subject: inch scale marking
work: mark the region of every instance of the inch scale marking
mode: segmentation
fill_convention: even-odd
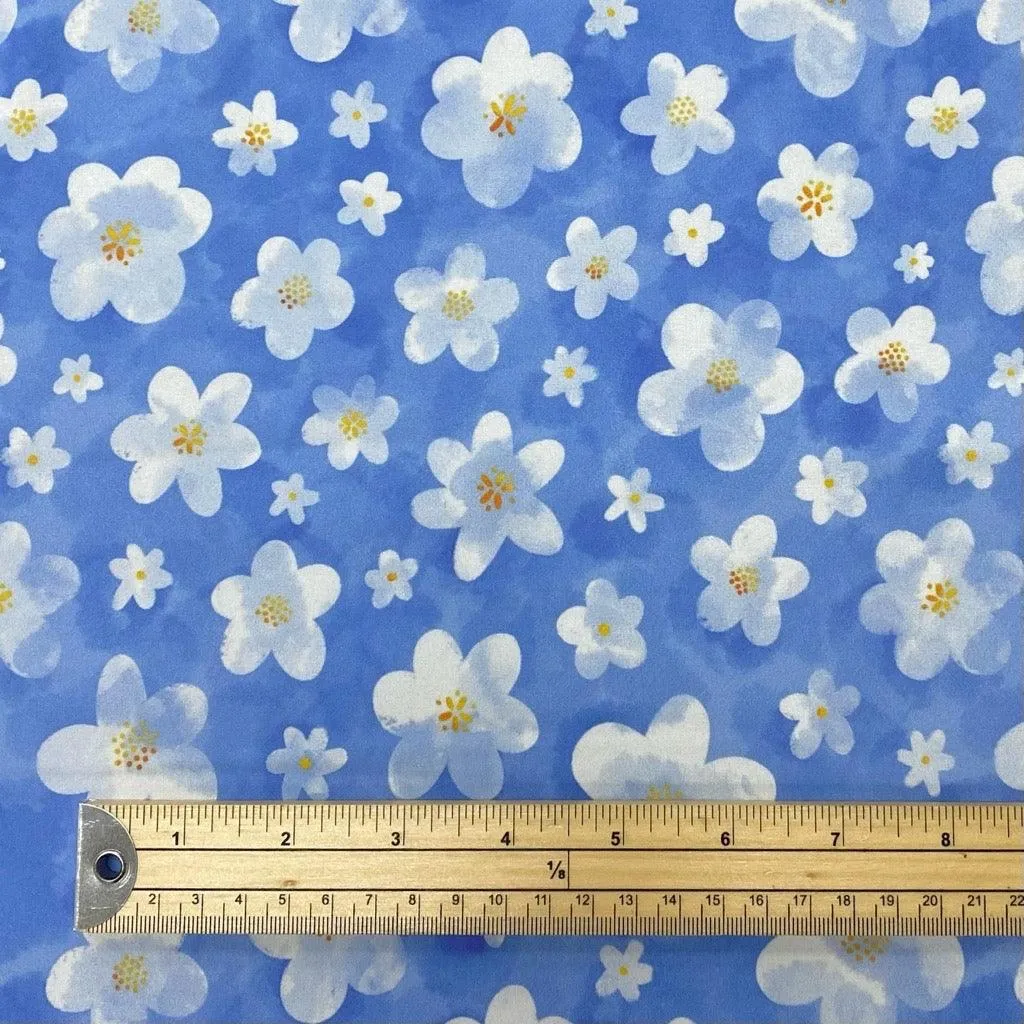
[[[81,805],[76,926],[102,933],[443,934],[626,935],[1024,935],[1024,804],[743,803],[668,801],[628,802],[450,802],[358,803],[100,802]],[[98,857],[116,853],[124,868],[113,880],[98,877]]]

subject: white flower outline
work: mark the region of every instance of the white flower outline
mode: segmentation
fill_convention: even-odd
[[[596,224],[589,216],[579,216],[570,223],[565,236],[569,255],[556,258],[548,267],[545,281],[555,291],[573,291],[575,312],[583,319],[594,319],[603,313],[609,296],[621,301],[628,301],[636,295],[639,287],[639,277],[628,261],[637,243],[637,230],[629,225],[618,226],[602,236]]]
[[[169,587],[173,581],[172,575],[163,568],[164,554],[160,548],[154,548],[147,553],[136,543],[128,543],[125,557],[114,558],[108,563],[109,571],[119,582],[112,600],[112,608],[116,611],[124,609],[130,601],[134,600],[140,609],[147,610],[154,606],[157,590]]]
[[[241,177],[254,170],[265,176],[272,176],[276,170],[276,150],[292,146],[298,139],[298,130],[292,122],[278,118],[276,99],[272,90],[264,89],[255,94],[251,109],[234,99],[225,103],[221,111],[229,126],[216,129],[212,134],[212,140],[216,147],[230,149],[228,168],[235,175]]]
[[[377,394],[376,383],[372,377],[365,375],[355,381],[350,395],[331,385],[320,385],[313,390],[312,401],[318,411],[305,420],[302,427],[302,437],[305,443],[312,446],[327,445],[327,460],[333,468],[340,471],[350,468],[361,454],[371,465],[383,465],[389,457],[389,447],[385,432],[393,426],[399,415],[399,403],[391,396]]]
[[[51,93],[43,97],[38,80],[29,78],[21,81],[16,85],[10,97],[0,97],[0,149],[5,148],[11,159],[20,162],[29,160],[34,152],[51,153],[57,149],[57,138],[49,124],[61,117],[67,108],[67,99],[62,93]]]
[[[830,750],[839,755],[849,754],[855,743],[853,731],[846,719],[860,705],[860,691],[851,685],[836,686],[832,675],[827,669],[816,669],[809,677],[806,692],[789,694],[780,701],[779,710],[787,718],[796,722],[790,737],[790,749],[794,756],[802,760],[809,758],[818,750],[823,740]]]
[[[961,93],[959,82],[954,76],[944,76],[936,85],[931,96],[917,95],[907,102],[906,110],[912,121],[905,133],[905,141],[912,148],[929,146],[933,155],[942,159],[950,159],[959,148],[974,149],[979,145],[979,134],[970,121],[984,106],[986,98],[984,91],[979,88],[973,88]]]
[[[343,767],[348,762],[348,753],[343,747],[327,748],[328,736],[327,730],[321,727],[313,728],[307,737],[296,727],[285,728],[283,736],[285,746],[274,750],[267,756],[265,764],[268,772],[282,775],[282,800],[297,800],[303,791],[313,800],[325,800],[329,794],[329,788],[325,777]]]
[[[584,678],[591,681],[601,677],[610,665],[625,669],[636,669],[646,660],[646,644],[638,629],[644,610],[643,600],[634,595],[620,597],[614,584],[603,578],[596,578],[587,585],[584,605],[572,606],[561,613],[556,620],[556,631],[562,640],[575,648],[574,661],[577,672]]]

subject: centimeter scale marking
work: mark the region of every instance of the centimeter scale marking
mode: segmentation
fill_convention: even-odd
[[[100,933],[440,934],[629,935],[1024,935],[1024,804],[632,802],[452,802],[351,803],[105,802],[81,805],[77,927]],[[111,850],[121,856],[128,869],[112,883],[97,881],[93,866],[98,855]]]

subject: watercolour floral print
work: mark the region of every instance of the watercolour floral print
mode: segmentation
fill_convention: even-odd
[[[0,830],[8,856],[0,876],[0,1021],[478,1024],[944,1024],[1024,1020],[1022,943],[977,937],[729,939],[326,936],[78,936],[70,930],[74,821],[79,799],[423,799],[1020,801],[1024,792],[1021,563],[1024,264],[1024,0],[0,0]]]

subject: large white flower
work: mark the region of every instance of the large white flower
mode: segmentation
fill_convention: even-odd
[[[106,52],[112,75],[122,88],[131,92],[143,91],[153,84],[159,72],[163,50],[180,54],[195,54],[209,49],[216,41],[219,31],[218,20],[207,6],[197,0],[81,0],[68,16],[64,30],[65,39],[75,49],[85,52]]]
[[[46,787],[60,794],[86,793],[88,799],[162,799],[166,800],[215,799],[217,792],[216,776],[207,755],[190,744],[206,723],[208,701],[202,690],[191,684],[168,685],[148,697],[138,665],[127,655],[116,655],[106,663],[99,680],[96,703],[96,725],[71,725],[49,736],[38,749],[36,764],[39,777]]]
[[[241,177],[254,169],[265,176],[274,175],[276,168],[275,150],[292,146],[299,136],[294,123],[277,118],[276,100],[271,90],[260,90],[255,96],[251,110],[237,101],[229,101],[223,105],[223,114],[230,126],[214,130],[212,140],[217,147],[231,149],[228,163],[229,171]]]
[[[16,374],[18,362],[16,353],[8,346],[0,344],[0,387],[9,384]],[[3,336],[5,326],[3,317],[0,314],[0,337]]]
[[[0,96],[0,148],[6,147],[9,156],[16,161],[23,162],[29,159],[36,150],[45,153],[53,152],[57,146],[57,137],[48,125],[62,115],[67,108],[67,98],[62,94],[56,92],[42,97],[39,82],[34,79],[24,79],[15,87],[10,98]]]
[[[938,453],[940,460],[946,464],[946,479],[951,484],[958,484],[968,480],[979,490],[991,487],[994,479],[993,466],[1009,459],[1010,450],[1007,445],[993,440],[993,424],[988,421],[981,421],[969,432],[959,424],[951,424],[947,429],[947,443],[939,446]]]
[[[483,205],[498,209],[512,204],[526,192],[535,170],[563,171],[576,161],[582,145],[582,131],[576,115],[564,100],[574,84],[572,72],[565,60],[551,51],[531,55],[528,38],[518,27],[504,27],[490,36],[479,62],[467,56],[455,56],[442,63],[434,73],[431,86],[438,101],[426,114],[420,131],[427,150],[441,159],[462,161],[463,180],[470,195]]]
[[[406,0],[277,0],[278,3],[296,8],[289,24],[289,37],[295,51],[300,57],[313,62],[325,62],[336,58],[348,46],[353,30],[371,37],[385,36],[396,32],[402,25],[409,9]]]
[[[350,986],[363,995],[374,996],[390,991],[401,981],[406,969],[405,953],[400,938],[383,938],[255,935],[250,937],[258,949],[268,956],[289,961],[281,977],[280,995],[285,1011],[301,1024],[319,1024],[334,1015],[343,1003]]]
[[[446,768],[455,786],[471,799],[491,799],[498,795],[505,779],[501,753],[520,753],[532,747],[540,734],[535,716],[525,703],[509,695],[520,673],[521,659],[519,644],[511,634],[493,634],[478,642],[464,658],[454,637],[437,628],[422,635],[414,648],[412,671],[393,671],[378,679],[373,692],[373,708],[383,728],[400,738],[390,757],[388,775],[390,790],[401,799],[419,798],[433,786]]]
[[[875,634],[896,634],[895,657],[897,668],[912,679],[925,680],[934,677],[951,658],[968,673],[987,675],[997,671],[1009,659],[1010,643],[994,620],[994,613],[1019,592],[1024,582],[1024,568],[1019,557],[1011,551],[990,550],[976,555],[972,530],[964,521],[952,517],[936,524],[923,540],[910,531],[898,530],[886,534],[876,548],[876,564],[884,582],[869,589],[861,598],[859,614],[864,627]]]
[[[50,292],[55,309],[68,320],[79,321],[97,315],[109,301],[123,318],[136,323],[152,323],[166,318],[180,302],[185,286],[185,270],[179,253],[195,244],[205,234],[212,216],[211,204],[201,192],[180,186],[180,167],[171,158],[156,156],[134,162],[121,179],[104,164],[92,163],[79,166],[69,175],[67,189],[70,205],[50,212],[41,226],[38,241],[41,251],[56,262],[50,277]]]
[[[680,436],[699,429],[702,452],[717,470],[737,470],[752,464],[764,445],[765,431],[763,416],[778,414],[793,405],[803,389],[804,377],[800,363],[791,353],[777,349],[783,327],[777,309],[768,301],[752,300],[737,306],[725,321],[709,307],[691,303],[676,308],[667,318],[662,328],[662,347],[673,368],[650,376],[641,385],[638,396],[638,414],[650,429],[665,436]]]
[[[359,84],[353,96],[341,90],[336,90],[331,95],[331,106],[337,115],[329,125],[329,133],[336,138],[348,138],[355,149],[363,149],[369,144],[371,132],[370,126],[384,119],[387,113],[387,107],[373,101],[374,87],[372,81],[366,80]]]
[[[327,456],[331,467],[344,471],[352,465],[360,454],[373,465],[381,465],[387,461],[389,448],[385,433],[396,421],[399,413],[398,402],[391,396],[377,394],[373,377],[363,376],[357,380],[350,396],[333,386],[321,385],[314,389],[312,400],[318,411],[304,422],[302,429],[303,440],[311,446],[327,445]]]
[[[166,1017],[184,1017],[197,1011],[206,1000],[207,980],[201,967],[189,956],[179,951],[182,936],[151,935],[130,937],[84,934],[85,943],[64,952],[52,967],[46,981],[46,997],[55,1008],[70,1013],[91,1013],[91,1020],[97,1024],[109,1022],[139,1022],[147,1020],[150,1011]]]
[[[860,705],[860,691],[851,685],[836,687],[831,673],[824,669],[817,669],[809,676],[807,692],[789,694],[780,701],[779,708],[784,716],[796,722],[790,737],[790,749],[796,758],[807,759],[817,751],[823,739],[831,750],[840,755],[847,755],[854,746],[854,732],[845,718]]]
[[[282,775],[282,800],[296,800],[304,790],[311,799],[327,799],[329,790],[325,776],[341,768],[349,760],[346,750],[339,747],[327,749],[328,733],[323,727],[312,729],[308,738],[297,728],[289,727],[284,730],[285,747],[271,751],[266,760],[266,767],[269,772]]]
[[[949,351],[942,345],[933,341],[936,325],[934,314],[925,306],[910,306],[892,325],[881,309],[866,307],[858,310],[849,317],[846,330],[848,343],[855,353],[843,362],[836,371],[833,385],[842,401],[859,405],[877,395],[882,411],[889,420],[898,423],[908,422],[915,414],[919,404],[918,387],[934,384],[946,378],[950,365]]]
[[[843,257],[852,252],[857,242],[857,233],[852,221],[868,213],[874,202],[873,188],[866,182],[855,176],[859,160],[856,148],[846,143],[833,143],[817,158],[802,144],[790,144],[781,151],[778,162],[781,177],[768,181],[758,192],[757,203],[761,216],[771,222],[769,249],[776,258],[787,261],[800,257],[812,243],[826,257]]]
[[[977,28],[981,37],[988,42],[999,45],[1019,43],[1024,57],[1024,0],[984,0],[977,16]],[[1020,999],[1024,1003],[1024,995]],[[1021,989],[1024,991],[1024,981]]]
[[[754,515],[738,525],[729,543],[716,536],[706,535],[696,541],[691,550],[691,564],[709,583],[698,598],[697,617],[706,629],[717,632],[728,630],[740,623],[747,640],[758,646],[770,645],[777,639],[781,626],[780,602],[800,594],[809,584],[809,573],[803,562],[787,557],[774,557],[777,535],[775,523],[768,515]]]
[[[735,135],[732,123],[717,110],[728,93],[728,78],[719,66],[702,64],[687,73],[680,59],[671,53],[663,52],[650,59],[647,71],[648,93],[629,102],[619,115],[622,125],[632,134],[655,137],[650,157],[654,170],[663,175],[674,174],[687,166],[698,149],[714,155],[725,152],[732,146]]]
[[[17,521],[0,522],[0,659],[13,672],[22,677],[36,678],[47,675],[58,665],[61,651],[59,633],[47,624],[47,617],[77,594],[80,583],[79,571],[71,560],[62,556],[31,556],[31,543],[28,530]]]
[[[1019,790],[1024,790],[1024,723],[1020,723],[1004,734],[996,744],[994,755],[996,773],[1006,785]]]
[[[639,287],[639,280],[635,269],[626,262],[635,249],[637,238],[636,229],[628,225],[619,226],[603,237],[592,218],[583,216],[571,221],[565,236],[569,255],[557,258],[548,268],[546,280],[549,286],[558,291],[574,290],[574,304],[577,315],[585,319],[594,319],[603,312],[609,296],[624,301],[634,297]]]
[[[468,369],[482,371],[494,366],[499,354],[498,336],[494,326],[511,316],[519,306],[519,294],[516,284],[508,278],[486,278],[486,262],[483,250],[477,245],[470,243],[457,246],[448,256],[443,273],[429,267],[419,267],[402,273],[394,283],[395,295],[404,308],[414,314],[406,328],[404,342],[405,355],[412,361],[421,364],[434,360],[449,346],[457,361]]]
[[[312,679],[322,671],[326,656],[326,642],[322,631],[315,621],[335,604],[342,588],[340,577],[332,567],[321,563],[298,567],[293,549],[284,541],[272,540],[262,545],[252,559],[250,574],[228,577],[216,585],[210,598],[215,612],[229,620],[221,647],[221,659],[225,667],[234,674],[247,674],[256,670],[271,653],[284,673],[302,682]]]
[[[827,523],[835,513],[849,517],[858,517],[866,511],[867,502],[859,487],[868,476],[868,467],[862,462],[851,460],[844,462],[842,448],[830,447],[821,459],[809,454],[800,458],[799,469],[802,478],[795,485],[794,492],[798,498],[812,503],[811,513],[813,521],[820,526]]]
[[[484,1019],[483,1024],[571,1024],[565,1018],[555,1016],[538,1017],[535,1001],[527,988],[519,985],[507,985],[496,993],[490,1002]],[[481,1024],[476,1019],[464,1016],[449,1019],[448,1024]]]
[[[116,427],[111,436],[112,449],[120,458],[134,463],[129,480],[131,498],[142,505],[157,501],[175,481],[187,506],[200,516],[212,516],[222,507],[221,470],[244,469],[259,460],[261,449],[258,439],[248,428],[234,422],[248,401],[252,386],[249,377],[240,373],[223,373],[214,378],[200,395],[190,376],[182,369],[172,366],[161,369],[151,380],[147,395],[151,413],[131,415]]]
[[[532,554],[553,555],[563,547],[563,531],[553,512],[535,494],[557,474],[565,457],[562,444],[550,439],[533,442],[514,452],[510,421],[501,411],[484,414],[474,430],[470,450],[456,439],[438,438],[428,446],[427,461],[441,487],[417,493],[412,502],[412,513],[417,522],[430,529],[458,529],[454,552],[454,570],[459,579],[470,581],[479,577],[492,561],[506,538]]]
[[[244,328],[265,328],[265,340],[270,353],[282,359],[295,359],[308,349],[316,330],[332,330],[346,320],[354,307],[354,294],[349,282],[338,274],[342,258],[338,246],[328,239],[317,238],[302,250],[291,239],[276,235],[262,244],[257,255],[257,276],[244,282],[231,299],[231,317]]]
[[[604,971],[595,984],[596,991],[599,996],[606,997],[618,992],[627,1002],[639,1000],[640,992],[639,986],[651,982],[653,975],[653,968],[639,959],[643,951],[643,944],[636,940],[631,940],[623,951],[612,945],[606,945],[601,948],[599,955]]]
[[[635,595],[620,598],[614,584],[600,577],[587,585],[585,606],[574,606],[563,612],[557,619],[556,629],[562,640],[576,648],[574,658],[577,671],[588,680],[599,678],[611,664],[627,669],[637,668],[646,658],[646,644],[638,629],[643,613],[643,601]]]
[[[869,41],[891,47],[902,47],[915,42],[927,25],[930,13],[930,0],[887,0],[883,2],[856,0],[736,0],[735,19],[742,32],[757,41],[774,42],[795,37],[793,50],[796,75],[806,90],[820,97],[834,97],[848,90],[858,78]]]
[[[47,425],[39,428],[33,436],[20,427],[13,427],[9,434],[9,445],[0,452],[0,461],[8,467],[7,482],[10,487],[19,487],[28,483],[37,494],[49,493],[54,485],[54,472],[66,468],[71,462],[70,453],[55,445],[56,433],[52,426]]]
[[[1024,311],[1024,156],[1011,156],[1000,161],[993,170],[992,180],[995,199],[976,207],[966,226],[966,242],[970,248],[984,256],[981,269],[981,290],[985,302],[994,312],[1005,315],[1016,315]]]
[[[0,43],[2,43],[11,30],[17,17],[17,0],[0,0]]]
[[[764,994],[775,1003],[791,1007],[817,1002],[820,1024],[895,1024],[899,1002],[917,1011],[935,1011],[948,1005],[957,993],[964,977],[964,957],[956,938],[899,938],[842,936],[833,938],[776,937],[759,954],[755,977]]]
[[[776,783],[770,771],[755,761],[741,757],[727,757],[706,761],[710,739],[710,723],[705,707],[695,698],[681,693],[669,699],[659,710],[643,734],[621,723],[605,722],[590,728],[577,742],[572,755],[572,772],[581,788],[594,800],[683,799],[710,800],[774,800]]]
[[[952,157],[958,148],[973,149],[979,145],[979,134],[969,120],[981,110],[985,102],[985,92],[979,88],[973,88],[961,93],[959,82],[954,76],[946,76],[937,83],[931,96],[916,95],[907,104],[906,110],[912,120],[905,133],[905,140],[909,146],[917,148],[928,145],[935,156],[944,159]]]

